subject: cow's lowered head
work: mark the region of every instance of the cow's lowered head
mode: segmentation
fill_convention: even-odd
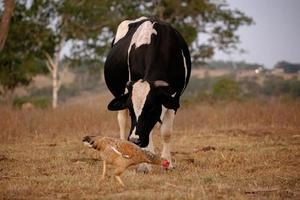
[[[160,80],[154,81],[152,82],[143,80],[139,80],[135,82],[131,82],[127,83],[127,88],[126,93],[122,95],[117,97],[110,102],[107,109],[114,111],[128,109],[130,113],[131,119],[131,126],[130,133],[128,139],[141,147],[147,147],[149,142],[149,135],[151,131],[156,123],[161,121],[162,106],[168,109],[172,109],[176,111],[179,107],[179,100],[176,96],[167,82]]]

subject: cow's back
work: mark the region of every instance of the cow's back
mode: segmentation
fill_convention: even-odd
[[[110,51],[107,57],[104,70],[107,86],[114,96],[119,96],[125,92],[126,84],[129,81],[136,81],[140,79],[149,81],[162,80],[167,81],[179,97],[180,96],[188,82],[190,75],[191,66],[190,55],[186,43],[180,34],[168,24],[157,20],[144,19],[142,20],[128,25],[128,31],[120,37],[118,37],[118,41],[114,42]],[[150,43],[146,31],[151,34]],[[149,29],[149,24],[152,24],[153,30]]]

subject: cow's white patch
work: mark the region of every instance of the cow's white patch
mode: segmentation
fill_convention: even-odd
[[[139,19],[131,20],[126,20],[120,23],[117,29],[117,30],[114,42],[113,44],[114,44],[124,37],[127,33],[129,29],[129,24],[135,23],[141,21],[145,19],[147,19],[147,18],[143,16],[144,17],[137,18]]]
[[[140,25],[137,29],[133,36],[130,45],[130,49],[135,43],[135,48],[137,48],[144,44],[150,44],[151,42],[151,38],[152,34],[157,34],[157,32],[153,27],[155,23],[153,23],[150,21],[146,21]]]
[[[134,138],[137,139],[135,138],[139,139],[139,137],[140,136],[136,135],[136,127],[135,127],[132,132],[130,136],[130,140],[132,138]]]
[[[150,84],[146,81],[139,80],[133,85],[132,92],[132,101],[133,107],[135,114],[137,122],[138,121],[143,109],[144,105],[146,101],[147,95],[149,94],[150,88]]]
[[[187,77],[187,66],[185,57],[183,52],[181,49],[183,60],[185,73],[184,86],[182,90],[181,95],[183,93],[186,87]]]
[[[145,44],[150,44],[151,42],[151,38],[152,34],[157,34],[157,32],[153,27],[155,23],[153,23],[150,21],[145,21],[138,27],[136,31],[133,35],[128,49],[128,53],[127,60],[129,75],[129,81],[131,81],[130,66],[129,59],[129,55],[133,45],[135,45],[135,48],[137,48]]]
[[[141,114],[146,100],[148,94],[150,90],[150,84],[146,81],[139,80],[133,85],[132,92],[132,102],[134,111],[136,118],[137,122]],[[135,126],[130,136],[130,138],[139,138],[139,135],[136,134],[136,128]]]

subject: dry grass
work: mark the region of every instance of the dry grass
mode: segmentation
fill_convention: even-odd
[[[100,176],[101,163],[98,159],[96,152],[85,148],[81,143],[82,137],[88,133],[97,133],[117,137],[116,113],[107,112],[105,106],[110,97],[103,95],[85,102],[65,105],[56,110],[15,110],[5,107],[0,107],[0,199],[154,199],[300,199],[300,102],[287,102],[283,103],[278,101],[217,104],[211,105],[207,104],[189,105],[179,110],[176,120],[173,138],[173,151],[176,170],[164,172],[157,167],[149,174],[139,174],[132,169],[125,172],[123,179],[127,186],[123,189],[118,186],[112,177],[98,184],[98,180]],[[161,148],[160,139],[157,129],[154,136],[157,153]]]

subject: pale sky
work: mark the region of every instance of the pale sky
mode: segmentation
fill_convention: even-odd
[[[243,54],[235,53],[231,55],[227,55],[220,52],[217,52],[213,59],[230,60],[235,60],[239,61],[243,60],[249,62],[253,62],[262,64],[269,68],[273,67],[278,61],[284,60],[296,63],[300,63],[300,0],[226,0],[232,8],[237,8],[246,13],[246,14],[254,19],[255,23],[254,25],[240,28],[239,32],[241,43],[239,46],[247,51],[247,52]]]

